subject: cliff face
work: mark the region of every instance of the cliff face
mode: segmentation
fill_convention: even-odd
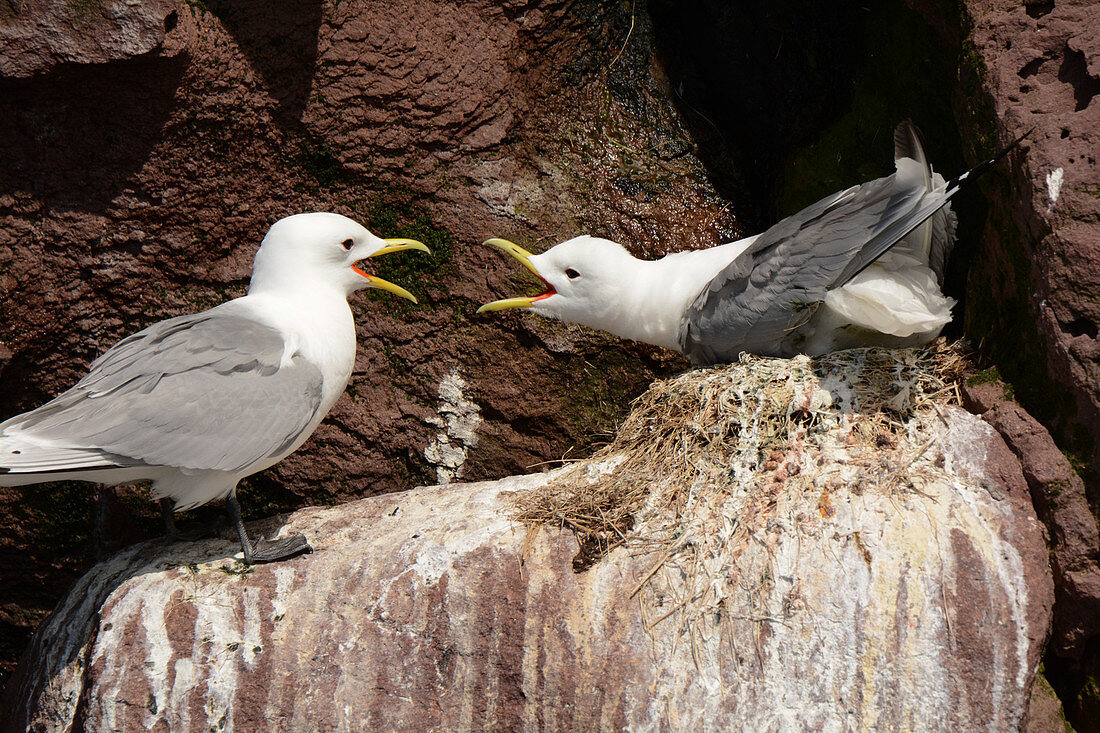
[[[245,487],[243,505],[257,517],[306,504],[324,504],[456,478],[496,478],[567,453],[583,454],[653,377],[683,364],[666,353],[532,320],[472,317],[477,304],[532,286],[481,241],[497,234],[528,243],[593,231],[622,239],[650,254],[715,243],[739,231],[726,203],[714,193],[672,106],[651,52],[647,22],[597,2],[310,3],[274,8],[267,2],[75,4],[59,2],[4,4],[0,21],[4,60],[0,72],[0,417],[35,406],[77,380],[91,360],[117,339],[157,319],[197,310],[244,293],[257,244],[272,221],[297,211],[332,210],[352,216],[383,236],[417,236],[435,253],[388,264],[380,274],[411,288],[421,306],[365,295],[354,304],[360,348],[349,392],[303,450]],[[78,485],[0,491],[0,598],[0,642],[6,669],[57,593],[94,559],[93,490]],[[125,491],[118,502],[99,502],[112,542],[134,541],[157,531],[153,507]]]
[[[442,379],[456,368],[484,406],[486,437],[470,466],[519,467],[546,457],[547,443],[582,442],[594,425],[575,409],[565,420],[563,373],[584,382],[584,352],[607,392],[635,393],[667,358],[618,349],[610,340],[469,317],[475,305],[503,288],[499,256],[478,244],[493,233],[531,240],[601,230],[651,252],[712,243],[735,233],[734,221],[708,184],[650,69],[646,31],[638,27],[610,73],[610,34],[629,18],[567,3],[428,4],[397,9],[381,3],[298,6],[292,13],[249,3],[185,5],[177,9],[160,46],[128,60],[106,63],[99,53],[73,57],[28,79],[5,80],[2,146],[3,342],[12,355],[5,368],[4,412],[19,410],[70,384],[99,351],[126,332],[156,318],[208,306],[243,291],[257,244],[270,222],[288,213],[328,208],[349,214],[384,234],[418,235],[436,250],[433,258],[390,265],[423,301],[418,309],[379,297],[357,304],[361,355],[351,393],[310,449],[282,467],[278,480],[301,489],[325,479],[348,495],[406,487],[406,480],[435,476],[422,451],[437,431],[432,423]],[[523,409],[524,431],[506,427],[521,415],[507,354],[524,353],[527,387],[544,395],[535,409]],[[18,13],[4,30],[11,35],[31,22]]]
[[[892,125],[909,116],[924,130],[936,167],[952,174],[1033,127],[1022,155],[1013,155],[961,206],[961,241],[948,278],[970,337],[997,366],[1020,405],[1000,387],[967,403],[1000,429],[1020,461],[1041,520],[1049,530],[1058,596],[1048,670],[1074,700],[1097,673],[1095,611],[1100,605],[1096,520],[1100,400],[1097,371],[1097,265],[1097,7],[1086,0],[1008,4],[971,0],[956,4],[917,0],[818,10],[795,4],[536,2],[307,2],[285,7],[250,1],[104,3],[30,0],[0,5],[0,418],[38,404],[75,381],[90,361],[118,338],[156,319],[199,309],[244,292],[253,251],[272,220],[300,210],[333,210],[355,217],[382,235],[416,236],[433,247],[434,257],[400,262],[384,273],[420,296],[420,308],[372,296],[355,304],[361,354],[348,394],[302,451],[241,489],[253,518],[309,504],[331,504],[426,483],[500,477],[564,456],[588,455],[647,384],[684,366],[667,353],[529,317],[473,318],[476,303],[530,286],[479,241],[500,234],[538,247],[585,231],[620,239],[640,256],[702,246],[750,233],[730,208],[759,228],[815,197],[887,171]],[[0,491],[0,676],[9,673],[35,625],[95,557],[158,531],[152,509],[135,491],[97,499],[86,485]],[[1075,713],[1098,703],[1086,695],[1071,705]]]
[[[998,731],[1025,728],[1046,699],[1036,678],[1053,602],[1046,550],[1019,465],[991,426],[946,401],[950,391],[920,353],[871,351],[836,359],[757,360],[659,382],[643,397],[612,445],[596,457],[552,472],[483,483],[431,487],[296,513],[263,529],[306,533],[317,552],[275,565],[245,568],[228,556],[237,550],[229,539],[187,544],[140,543],[96,566],[80,580],[35,637],[4,703],[10,729],[80,729],[355,730],[549,730],[846,728]],[[636,526],[579,574],[574,534],[554,526],[585,521],[584,498],[602,496],[608,517],[631,505]],[[532,513],[557,501],[561,511],[548,527],[535,523]],[[533,522],[525,528],[512,520],[518,511]]]
[[[1097,370],[1097,335],[1100,307],[1097,295],[1100,284],[1100,167],[1097,163],[1097,143],[1100,126],[1100,47],[1096,40],[1100,8],[1088,2],[1031,3],[1010,10],[991,2],[967,3],[972,27],[968,40],[970,72],[981,93],[974,101],[975,112],[992,112],[995,122],[973,114],[966,122],[1001,139],[1030,131],[1027,156],[1013,169],[1014,197],[992,197],[991,227],[987,229],[972,277],[979,307],[968,313],[974,330],[999,334],[992,348],[1003,371],[1037,415],[1049,423],[1070,450],[1095,470],[1100,464],[1100,374]],[[1047,387],[1057,385],[1054,395]]]
[[[986,414],[1021,458],[1042,520],[1049,527],[1056,580],[1055,632],[1045,668],[1066,704],[1069,718],[1086,730],[1100,713],[1098,639],[1100,635],[1100,551],[1096,518],[1100,510],[1100,386],[1098,324],[1100,320],[1100,130],[1100,8],[1093,2],[1027,2],[1021,7],[976,0],[965,3],[969,28],[963,42],[963,78],[974,92],[959,119],[976,145],[987,134],[1002,142],[1031,130],[1026,153],[1010,169],[1011,177],[991,180],[989,220],[970,270],[966,319],[971,340],[983,342],[1009,387],[1007,404],[1000,387],[975,396],[974,406]],[[1020,410],[1017,400],[1049,429],[1054,441],[1037,421]]]

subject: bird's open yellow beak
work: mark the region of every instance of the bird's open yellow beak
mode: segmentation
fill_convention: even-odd
[[[360,275],[369,281],[372,287],[387,291],[418,304],[418,302],[414,295],[400,286],[381,278],[367,273],[356,265],[352,265],[353,269]],[[403,238],[385,239],[386,245],[372,253],[368,258],[405,250],[414,249],[430,253],[429,247],[416,240]]]
[[[533,254],[510,241],[499,238],[487,239],[483,244],[495,247],[510,255],[543,281],[547,287],[547,291],[537,296],[529,297],[516,297],[499,300],[484,304],[475,312],[479,313],[532,306],[535,302],[556,294],[554,287],[544,279],[537,269],[530,261]]]
[[[368,257],[375,257],[384,254],[405,250],[414,249],[422,251],[430,254],[429,248],[422,243],[416,240],[404,238],[392,238],[383,240],[387,246],[378,249]]]

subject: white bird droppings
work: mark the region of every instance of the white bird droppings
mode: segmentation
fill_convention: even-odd
[[[477,430],[481,423],[480,409],[476,403],[466,398],[463,391],[467,385],[456,367],[441,380],[438,395],[439,400],[438,415],[427,419],[429,423],[440,428],[433,441],[424,451],[425,460],[436,467],[436,475],[438,483],[450,483],[461,477],[469,450],[477,445]]]
[[[1064,177],[1064,169],[1060,167],[1046,174],[1046,183],[1048,191],[1049,203],[1046,210],[1048,214],[1052,212],[1055,204],[1059,197]]]

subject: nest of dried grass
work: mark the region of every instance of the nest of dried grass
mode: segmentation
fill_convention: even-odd
[[[693,370],[653,384],[636,402],[610,444],[590,458],[571,464],[553,483],[517,498],[514,518],[530,527],[551,525],[573,529],[581,546],[573,566],[578,572],[590,566],[612,548],[627,541],[671,543],[680,535],[679,520],[704,489],[711,504],[740,485],[762,487],[788,479],[795,467],[779,465],[794,440],[801,450],[842,427],[847,442],[887,454],[913,419],[960,402],[959,383],[972,368],[972,361],[963,343],[949,344],[941,339],[921,349],[854,349],[817,358],[776,359],[744,355],[739,362],[719,367]],[[885,485],[898,478],[878,469],[877,480]],[[759,502],[769,502],[767,491],[760,491]],[[895,464],[895,474],[907,467]]]

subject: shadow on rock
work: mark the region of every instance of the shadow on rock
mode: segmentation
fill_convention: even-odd
[[[288,4],[249,0],[233,3],[222,1],[208,3],[209,10],[221,20],[255,70],[262,76],[266,88],[279,104],[278,115],[286,122],[299,122],[307,104],[316,66],[318,47],[318,32],[322,21],[323,3],[318,0]]]
[[[161,140],[162,130],[175,104],[175,92],[182,78],[187,62],[185,54],[171,59],[155,59],[91,66],[65,67],[27,81],[13,82],[0,86],[0,191],[33,194],[49,207],[97,212],[103,210],[145,163],[151,150]]]

